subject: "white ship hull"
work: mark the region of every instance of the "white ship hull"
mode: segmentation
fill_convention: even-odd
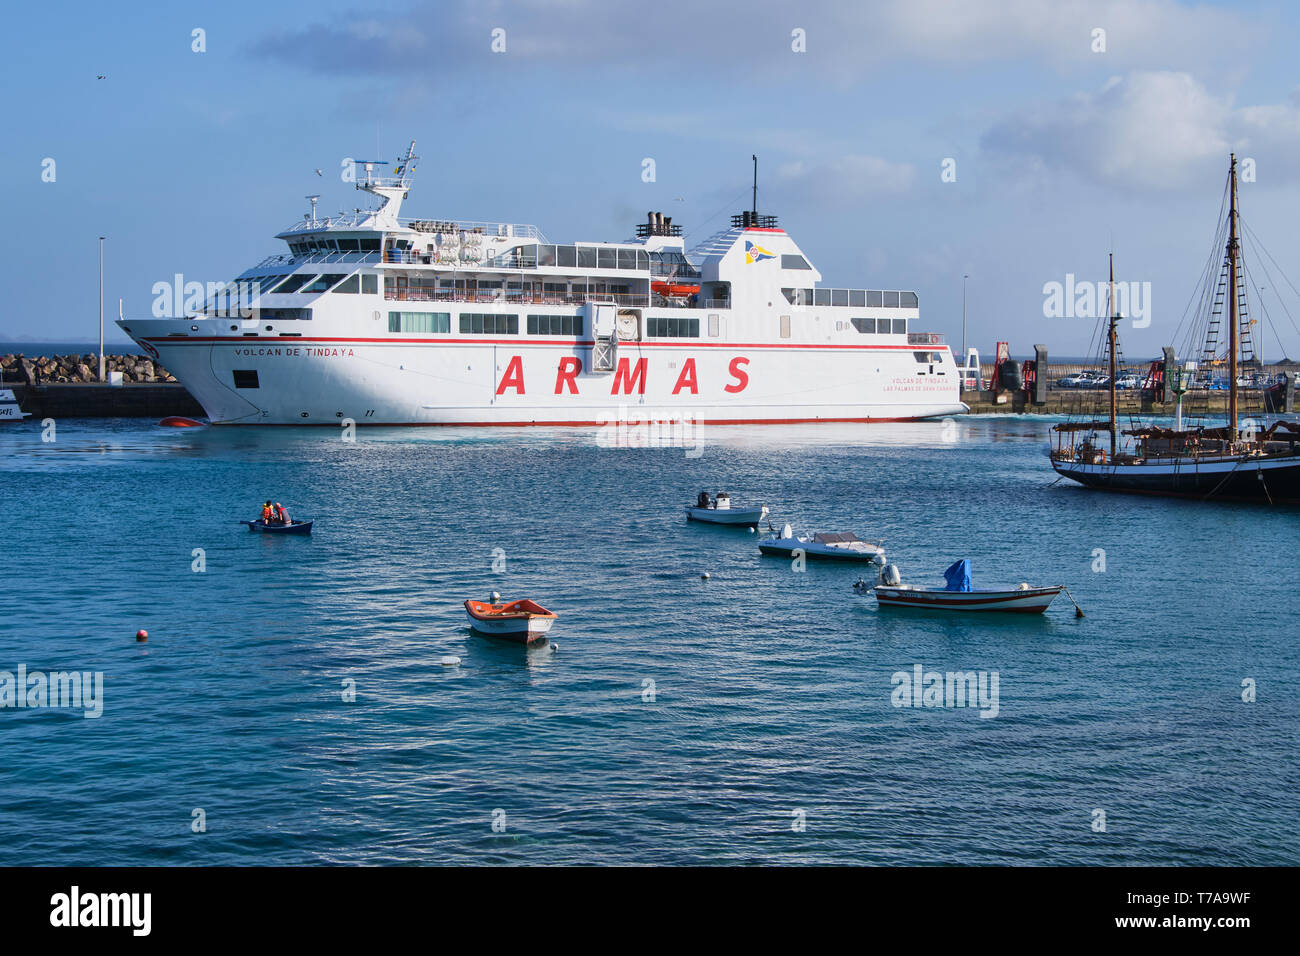
[[[380,200],[379,208],[322,219],[314,211],[280,234],[289,254],[268,258],[230,283],[163,283],[150,319],[120,320],[121,328],[186,386],[214,423],[280,425],[600,425],[615,423],[769,424],[919,420],[961,413],[959,372],[940,335],[914,331],[920,304],[914,291],[830,288],[775,217],[749,210],[687,254],[680,226],[654,212],[628,241],[550,244],[534,225],[398,218],[415,160],[413,143],[387,179],[373,177],[373,162],[356,186]]]
[[[544,343],[358,338],[167,336],[178,323],[170,320],[132,320],[131,332],[193,394],[214,424],[337,425],[345,418],[366,425],[602,425],[620,421],[683,420],[700,424],[771,424],[916,420],[963,413],[956,374],[919,375],[909,347],[715,346],[625,342],[618,347],[618,367],[614,372],[590,373],[591,343]],[[234,372],[257,372],[257,388],[236,388]]]

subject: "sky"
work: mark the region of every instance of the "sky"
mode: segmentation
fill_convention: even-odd
[[[231,0],[218,4],[25,3],[7,11],[0,58],[5,104],[0,167],[10,226],[0,234],[0,340],[93,342],[98,323],[98,236],[105,236],[105,315],[147,315],[159,281],[224,281],[285,246],[273,237],[308,211],[307,194],[320,194],[322,214],[367,203],[340,175],[344,159],[393,159],[415,138],[421,161],[403,216],[536,223],[551,241],[626,239],[649,210],[663,210],[700,242],[748,205],[752,154],[759,155],[759,211],[777,215],[832,287],[915,289],[923,327],[961,345],[964,274],[968,341],[987,355],[999,339],[1023,355],[1042,342],[1056,356],[1089,354],[1095,319],[1045,315],[1048,284],[1104,279],[1110,251],[1120,279],[1147,288],[1149,315],[1122,328],[1127,355],[1152,355],[1182,339],[1184,313],[1212,247],[1230,151],[1252,161],[1253,181],[1242,183],[1241,214],[1280,269],[1261,291],[1270,320],[1261,335],[1264,357],[1300,356],[1300,303],[1281,275],[1300,285],[1300,81],[1295,64],[1300,12],[1284,3],[1179,3],[1172,0],[1016,0],[708,3],[661,0],[649,5],[610,0],[256,3]]]

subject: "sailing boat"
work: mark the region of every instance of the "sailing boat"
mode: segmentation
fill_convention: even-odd
[[[1242,311],[1245,301],[1237,200],[1237,166],[1234,154],[1230,162],[1227,237],[1221,276],[1226,274],[1229,338],[1226,360],[1228,397],[1226,426],[1183,429],[1181,380],[1173,387],[1179,403],[1174,428],[1146,425],[1124,430],[1122,443],[1117,411],[1116,376],[1117,325],[1122,318],[1115,307],[1113,257],[1111,262],[1110,291],[1111,306],[1106,337],[1110,377],[1108,385],[1109,413],[1107,420],[1073,421],[1055,425],[1056,440],[1050,455],[1052,466],[1061,475],[1091,488],[1211,500],[1251,501],[1273,504],[1300,504],[1300,425],[1282,419],[1260,429],[1252,418],[1243,429],[1239,420],[1239,361],[1243,336]],[[1217,321],[1208,321],[1206,354],[1212,358],[1197,372],[1205,389],[1213,387],[1212,375],[1217,364]],[[1097,443],[1102,432],[1109,436],[1109,450]],[[1174,369],[1164,370],[1173,379],[1182,375]]]

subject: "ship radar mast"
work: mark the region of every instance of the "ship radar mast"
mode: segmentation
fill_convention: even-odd
[[[375,213],[375,220],[382,220],[391,228],[395,228],[401,204],[408,194],[414,168],[418,165],[419,157],[414,154],[415,141],[412,140],[405,155],[398,158],[394,166],[392,176],[377,176],[375,167],[391,164],[382,160],[357,160],[355,164],[363,166],[365,178],[356,183],[356,188],[379,197],[382,201]]]
[[[760,216],[757,212],[757,155],[752,153],[753,169],[753,179],[751,208],[731,217],[731,227],[744,229],[753,228],[774,229],[778,228],[778,217],[774,215],[766,215]]]

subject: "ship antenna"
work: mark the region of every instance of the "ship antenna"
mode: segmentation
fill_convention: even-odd
[[[752,208],[751,213],[755,223],[757,220],[757,159],[756,154],[752,154],[753,168]]]

